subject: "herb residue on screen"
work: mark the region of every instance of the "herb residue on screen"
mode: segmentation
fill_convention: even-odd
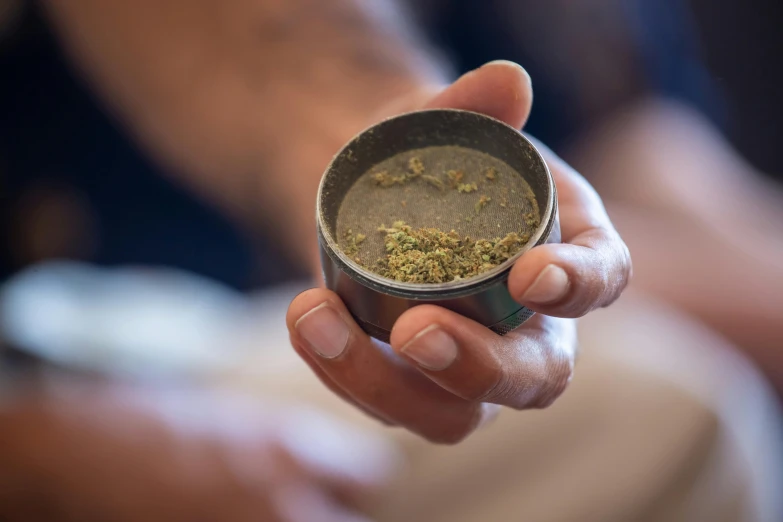
[[[530,187],[524,179],[506,164],[486,154],[459,147],[430,147],[400,154],[381,163],[360,178],[343,203],[348,206],[338,219],[339,244],[344,253],[364,268],[384,277],[406,283],[443,283],[467,279],[489,271],[513,257],[529,242],[540,221],[538,204]]]

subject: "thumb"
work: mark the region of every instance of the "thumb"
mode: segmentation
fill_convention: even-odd
[[[431,109],[442,108],[462,109],[480,113],[496,118],[518,129],[523,127],[531,111],[533,94],[530,76],[519,64],[499,59],[465,74],[426,104],[425,108]]]

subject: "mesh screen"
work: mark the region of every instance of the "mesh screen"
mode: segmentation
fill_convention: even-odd
[[[396,155],[372,167],[356,181],[344,196],[337,215],[336,229],[338,244],[362,267],[371,267],[385,255],[384,233],[377,231],[381,225],[390,226],[397,221],[402,221],[414,228],[437,228],[447,232],[454,229],[461,237],[490,240],[503,237],[512,232],[533,234],[536,226],[525,219],[532,214],[540,220],[540,211],[531,187],[520,174],[504,162],[485,153],[472,149],[454,146],[437,146],[410,150]],[[358,252],[353,253],[353,238],[360,234],[366,237],[358,246]],[[377,179],[379,174],[391,186],[382,186]],[[407,177],[401,182],[393,178]]]

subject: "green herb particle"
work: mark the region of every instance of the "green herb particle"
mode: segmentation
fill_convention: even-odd
[[[459,193],[469,193],[474,192],[478,190],[477,184],[475,183],[461,183],[456,186]]]
[[[418,176],[422,174],[426,170],[420,158],[415,156],[411,157],[408,163],[408,167],[410,171],[414,176]]]
[[[447,232],[433,228],[414,229],[400,222],[396,222],[393,228],[379,227],[386,234],[385,241],[387,254],[385,258],[379,260],[372,269],[378,274],[401,282],[420,283],[440,283],[464,279],[478,275],[491,269],[509,259],[523,247],[527,240],[515,233],[491,240],[473,240],[467,237],[461,238],[454,230]]]
[[[442,191],[445,189],[445,184],[438,177],[430,175],[422,175],[422,179],[432,186]]]
[[[485,195],[481,195],[478,201],[475,205],[475,208],[476,214],[479,214],[482,209],[491,201],[491,198]]]

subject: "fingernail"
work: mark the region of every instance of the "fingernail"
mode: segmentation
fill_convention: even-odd
[[[524,294],[521,299],[522,302],[530,303],[543,304],[553,303],[563,298],[568,291],[569,287],[569,281],[567,273],[560,267],[551,263],[543,270]]]
[[[485,66],[490,65],[504,65],[513,67],[518,69],[523,72],[526,78],[528,83],[532,85],[532,81],[530,76],[526,69],[519,64],[515,62],[508,60],[495,60],[489,62],[485,64]]]
[[[458,348],[456,343],[451,336],[444,331],[437,325],[430,325],[419,333],[401,349],[401,353],[412,359],[424,368],[431,370],[437,371],[445,369],[453,363],[457,356]]]
[[[337,357],[346,349],[349,333],[348,326],[339,314],[326,302],[309,311],[296,322],[295,327],[298,333],[302,336],[309,346],[318,356],[329,359]]]

